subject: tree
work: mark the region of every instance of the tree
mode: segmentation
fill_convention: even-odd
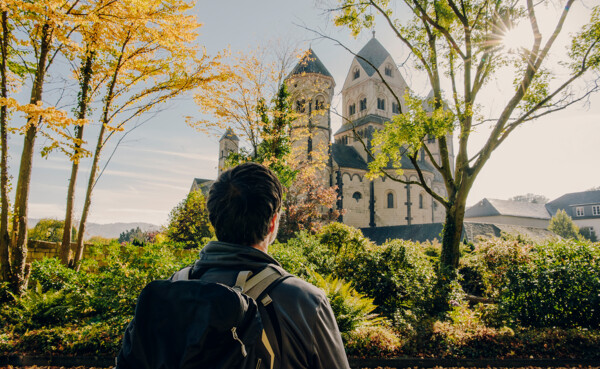
[[[27,233],[28,203],[35,142],[39,133],[47,135],[43,128],[51,132],[60,130],[69,125],[82,123],[68,117],[68,114],[52,106],[45,107],[42,101],[44,85],[51,65],[58,55],[64,50],[73,46],[71,38],[80,18],[76,16],[80,3],[75,1],[40,0],[35,2],[14,0],[2,1],[2,49],[2,81],[0,103],[1,109],[0,116],[2,153],[1,170],[2,219],[0,223],[0,252],[3,279],[10,281],[11,288],[15,294],[23,293],[27,284],[29,268],[26,263],[27,249]],[[24,138],[17,179],[12,214],[8,214],[8,195],[9,183],[7,173],[8,164],[7,155],[7,124],[8,114],[17,112],[25,116],[25,123],[15,128]],[[28,103],[23,105],[9,95],[10,79],[22,82],[25,77],[31,77],[31,82]],[[9,216],[12,216],[12,227],[9,234]]]
[[[562,11],[548,37],[542,34],[538,25],[539,8],[550,1],[489,1],[485,0],[453,1],[403,0],[401,5],[385,0],[340,0],[335,20],[336,24],[348,27],[356,35],[364,29],[372,27],[376,13],[396,36],[400,44],[407,48],[418,69],[424,72],[432,90],[432,99],[422,99],[410,93],[394,97],[399,105],[402,97],[408,109],[395,117],[374,136],[370,177],[383,176],[408,184],[420,186],[446,209],[439,273],[440,309],[447,309],[447,295],[451,281],[456,279],[466,200],[475,180],[495,150],[522,124],[565,108],[598,90],[598,83],[591,83],[577,92],[575,82],[597,70],[600,63],[600,6],[594,9],[590,23],[583,26],[573,38],[568,54],[569,61],[559,65],[551,65],[548,56],[575,1],[569,0],[559,7]],[[501,71],[513,73],[514,81],[511,93],[503,103],[497,115],[486,116],[492,109],[481,101],[481,93]],[[521,21],[526,23],[532,36],[532,43],[511,53],[503,46],[503,37]],[[437,193],[425,181],[418,158],[421,151],[442,176],[445,184],[445,193]],[[473,131],[481,126],[490,127],[487,140],[475,155],[469,155],[468,147]],[[416,169],[419,177],[417,181],[401,181],[401,154],[407,156]],[[453,172],[449,153],[448,134],[454,134],[458,139],[458,151]],[[425,143],[427,137],[435,137],[440,157],[436,160]],[[499,96],[494,102],[494,107],[501,103]],[[377,71],[380,78],[386,83],[383,74]],[[392,161],[394,170],[386,169]],[[563,67],[559,73],[551,69]],[[446,96],[443,92],[444,88],[450,92]]]
[[[509,201],[524,202],[532,203],[537,204],[544,204],[549,203],[550,199],[543,195],[538,195],[531,193],[529,193],[525,195],[519,195],[512,197],[508,199]]]
[[[576,239],[580,238],[579,229],[573,222],[571,217],[567,215],[564,210],[558,210],[556,214],[551,218],[548,229],[561,237],[569,239]]]
[[[31,240],[37,240],[53,242],[61,242],[63,238],[64,225],[64,221],[59,220],[55,219],[45,218],[40,220],[33,228],[28,231],[30,241]],[[71,229],[71,237],[76,237],[77,231],[74,225]]]
[[[260,106],[277,94],[289,69],[295,60],[295,51],[293,47],[283,44],[270,47],[258,47],[252,52],[235,56],[231,63],[230,69],[232,74],[228,80],[217,84],[207,84],[194,98],[201,112],[217,119],[188,120],[189,124],[203,133],[214,129],[221,130],[229,127],[238,134],[244,142],[250,145],[248,153],[253,154],[258,152],[258,146],[261,141],[261,131],[263,126]]]
[[[113,2],[117,8],[112,10],[110,18],[122,21],[111,23],[107,26],[104,35],[106,44],[111,46],[104,49],[100,80],[106,81],[101,114],[99,119],[100,129],[96,142],[78,233],[77,248],[74,258],[69,264],[78,267],[84,251],[83,237],[90,209],[93,189],[100,176],[100,160],[103,149],[112,136],[124,130],[126,124],[166,102],[188,91],[226,79],[228,74],[219,61],[221,55],[210,57],[199,49],[194,43],[199,25],[193,16],[186,14],[194,5],[181,0],[145,0],[143,1]]]
[[[167,227],[166,234],[169,239],[174,242],[183,244],[187,248],[195,248],[201,246],[206,238],[210,238],[214,237],[214,230],[208,218],[208,211],[206,205],[206,200],[201,190],[197,190],[192,192],[171,211],[169,215],[169,223]]]
[[[335,205],[338,198],[337,187],[324,187],[319,177],[319,172],[308,163],[306,163],[299,168],[298,174],[293,183],[289,188],[283,201],[283,205],[284,211],[280,223],[278,238],[280,241],[284,242],[293,237],[295,233],[304,230],[314,233],[318,232],[322,226],[338,219],[342,211],[335,209]]]

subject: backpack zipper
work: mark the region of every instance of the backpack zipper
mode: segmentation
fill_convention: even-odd
[[[245,346],[242,340],[240,339],[239,338],[237,334],[237,328],[235,327],[234,326],[231,330],[233,337],[234,340],[238,341],[241,345],[241,348],[242,354],[245,358],[247,355],[247,354]]]

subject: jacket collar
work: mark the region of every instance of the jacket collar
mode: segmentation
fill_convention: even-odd
[[[279,263],[268,254],[249,246],[235,244],[217,241],[210,241],[200,252],[200,258],[197,263],[203,267],[246,267],[250,269],[262,268],[268,264],[274,264],[281,267]]]

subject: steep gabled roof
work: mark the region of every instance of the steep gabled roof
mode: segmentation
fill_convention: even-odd
[[[360,50],[355,58],[366,72],[368,76],[372,76],[375,72],[375,69],[372,67],[379,68],[387,57],[391,57],[389,53],[374,36],[364,47]],[[368,60],[374,66],[372,66],[366,61],[364,59]]]
[[[320,74],[329,77],[333,78],[327,69],[312,49],[311,47],[294,68],[288,77],[295,75],[300,75],[306,73],[311,73]]]
[[[545,204],[540,204],[507,200],[489,199],[485,198],[475,205],[467,209],[465,213],[465,218],[469,218],[491,216],[496,216],[500,215],[540,219],[550,219],[550,215],[546,209]]]
[[[367,164],[354,147],[336,143],[331,145],[332,151],[333,160],[341,167],[346,168],[351,168],[364,170],[368,170]]]
[[[349,121],[342,125],[334,135],[342,133],[352,129],[353,127],[357,128],[368,123],[375,123],[382,124],[390,120],[389,119],[378,115],[372,114],[368,114],[364,116],[355,120]]]
[[[227,128],[225,132],[219,141],[226,139],[229,139],[235,141],[239,141],[239,139],[235,134],[231,128]]]
[[[554,215],[559,209],[569,209],[570,206],[581,205],[585,205],[600,204],[600,190],[596,190],[594,191],[586,191],[582,192],[570,193],[564,195],[546,204],[547,209]]]

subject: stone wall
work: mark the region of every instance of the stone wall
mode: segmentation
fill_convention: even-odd
[[[41,260],[44,258],[60,257],[60,242],[52,242],[33,240],[28,241],[27,263],[30,263],[36,260]],[[85,244],[84,254],[84,258],[97,258],[97,255],[90,255],[89,251],[91,244]],[[77,245],[76,243],[71,243],[71,251],[74,253],[76,249]]]

